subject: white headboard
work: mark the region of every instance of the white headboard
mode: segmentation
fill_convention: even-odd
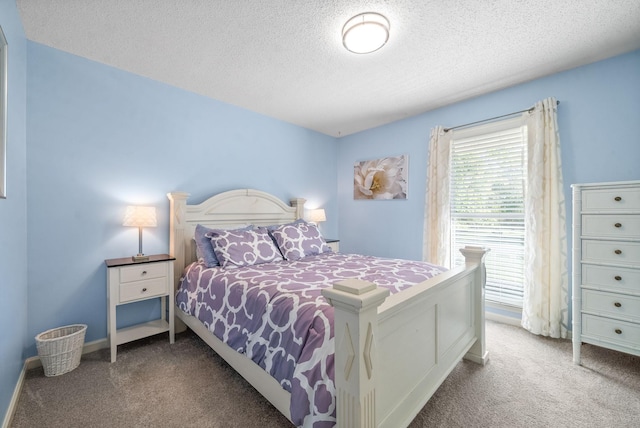
[[[170,201],[170,255],[176,258],[174,270],[176,287],[185,266],[196,260],[195,249],[194,232],[197,224],[213,228],[221,228],[225,229],[244,226],[249,224],[260,225],[284,224],[303,217],[305,198],[295,198],[290,200],[289,206],[276,197],[265,192],[251,189],[240,189],[225,192],[215,195],[197,205],[187,205],[187,199],[190,194],[183,192],[173,192],[166,194]]]

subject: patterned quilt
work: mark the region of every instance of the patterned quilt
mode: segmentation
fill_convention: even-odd
[[[321,289],[330,286],[336,281],[348,278],[356,278],[370,281],[390,290],[392,294],[443,272],[444,268],[420,262],[330,252],[294,261],[280,261],[233,269],[207,268],[203,263],[193,263],[186,268],[176,298],[176,305],[183,311],[198,318],[216,336],[238,352],[250,358],[278,381],[284,389],[291,393],[291,418],[297,426],[320,428],[335,426],[334,348],[333,309],[321,295]]]

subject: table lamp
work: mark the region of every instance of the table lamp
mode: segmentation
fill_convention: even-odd
[[[137,262],[149,260],[149,256],[144,256],[142,248],[142,227],[157,227],[156,211],[155,207],[135,206],[127,206],[123,222],[123,226],[139,227],[139,251],[137,255],[131,257]]]
[[[322,222],[326,221],[326,214],[324,209],[314,209],[308,211],[306,216],[306,220],[310,223],[315,224],[318,228],[318,229],[322,234],[319,223]]]
[[[314,223],[317,225],[317,223],[326,221],[326,214],[324,209],[316,209],[312,210],[309,210],[307,216],[307,221]]]

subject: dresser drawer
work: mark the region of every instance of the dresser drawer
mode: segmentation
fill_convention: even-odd
[[[640,349],[640,325],[623,321],[618,321],[613,319],[584,314],[582,317],[582,334],[586,339],[591,338],[617,344],[635,349],[637,353]]]
[[[639,269],[582,264],[582,285],[596,287],[603,289],[607,291],[633,293],[640,295],[640,269]]]
[[[166,277],[158,278],[147,280],[124,283],[119,286],[120,297],[119,301],[121,303],[161,296],[168,294],[168,281]]]
[[[582,302],[583,312],[625,320],[636,323],[640,323],[640,298],[626,295],[605,292],[586,289],[583,289],[582,296]]]
[[[166,277],[167,273],[167,263],[148,263],[144,264],[124,267],[120,267],[120,282],[122,283],[157,278]]]
[[[612,212],[621,211],[640,210],[640,188],[637,187],[633,188],[605,189],[594,189],[582,191],[582,211],[605,211]]]
[[[588,240],[586,239],[582,241],[582,262],[607,263],[629,265],[631,267],[637,267],[640,263],[640,243],[608,241],[604,241]]]
[[[627,215],[617,214],[596,215],[582,215],[582,237],[598,237],[614,239],[623,238],[640,238],[640,215]]]

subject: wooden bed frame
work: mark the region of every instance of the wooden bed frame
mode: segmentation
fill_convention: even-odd
[[[366,281],[348,280],[336,283],[333,288],[323,290],[323,294],[335,309],[334,331],[335,335],[335,376],[337,415],[337,426],[341,428],[380,427],[403,427],[408,425],[462,358],[484,365],[488,358],[485,343],[484,300],[485,273],[484,256],[488,250],[476,247],[468,247],[461,250],[466,259],[465,266],[453,269],[391,296],[388,291]],[[170,253],[175,259],[175,283],[177,288],[184,267],[195,260],[194,230],[198,223],[208,227],[228,228],[250,224],[259,225],[283,224],[303,217],[305,200],[301,198],[292,199],[289,206],[268,193],[249,189],[241,189],[218,194],[197,205],[187,205],[188,192],[172,192],[167,195],[170,201]],[[175,315],[204,340],[244,378],[290,420],[290,394],[281,387],[278,382],[247,357],[234,351],[208,331],[198,319],[178,310]]]

